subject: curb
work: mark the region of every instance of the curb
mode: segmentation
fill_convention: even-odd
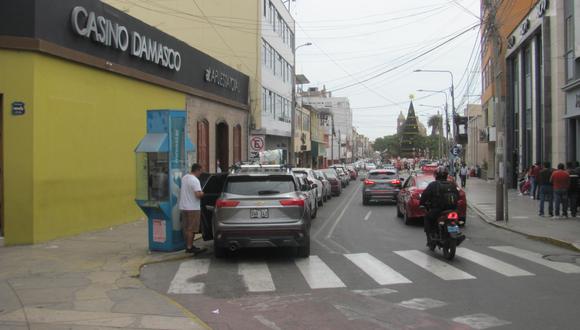
[[[471,203],[468,202],[468,207],[476,213],[482,220],[488,224],[493,226],[499,228],[527,237],[527,238],[548,243],[553,245],[571,250],[576,252],[580,252],[580,247],[577,247],[575,244],[548,236],[544,236],[531,234],[502,225],[503,222],[497,223],[495,220],[491,219],[483,212]]]

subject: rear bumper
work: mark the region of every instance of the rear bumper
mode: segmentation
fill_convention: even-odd
[[[399,191],[393,190],[367,190],[363,191],[363,198],[367,199],[368,200],[383,201],[387,201],[396,202]]]
[[[304,245],[309,238],[309,227],[302,221],[298,224],[292,224],[276,225],[260,227],[243,225],[229,225],[217,224],[214,234],[215,244],[219,247],[231,249],[262,247],[298,247]]]

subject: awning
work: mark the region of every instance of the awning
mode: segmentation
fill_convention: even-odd
[[[135,152],[141,153],[152,152],[169,152],[169,141],[167,133],[148,133],[141,141],[135,150]]]

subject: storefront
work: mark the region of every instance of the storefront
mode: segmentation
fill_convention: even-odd
[[[135,204],[135,170],[134,149],[146,130],[146,109],[187,109],[192,142],[198,145],[197,159],[201,162],[201,151],[208,169],[214,170],[218,159],[223,167],[246,156],[248,105],[248,77],[182,42],[97,0],[5,0],[0,3],[0,92],[2,168],[0,182],[1,209],[0,216],[6,244],[29,244],[128,222],[144,217]],[[204,122],[207,129],[200,134],[197,122]]]
[[[566,159],[568,161],[580,161],[580,81],[578,81],[576,87],[569,89],[566,93],[566,112],[565,116],[566,124],[566,135],[568,143],[567,142]]]

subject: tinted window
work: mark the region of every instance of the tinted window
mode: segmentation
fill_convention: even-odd
[[[269,176],[237,176],[228,178],[224,191],[228,193],[242,195],[271,195],[292,192],[296,191],[296,189],[293,178],[287,175],[279,176],[271,175]]]
[[[218,175],[214,176],[211,176],[204,186],[203,189],[204,192],[210,194],[219,194],[223,191],[222,190],[226,176],[224,175]]]
[[[368,179],[383,180],[396,179],[397,177],[397,175],[393,173],[388,172],[386,173],[369,173],[368,177],[367,177]]]

